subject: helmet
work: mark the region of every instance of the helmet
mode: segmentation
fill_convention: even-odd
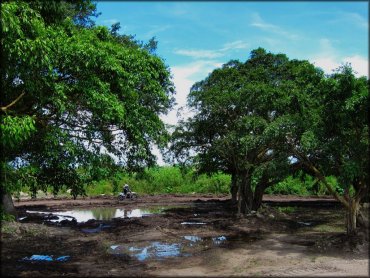
[[[129,187],[126,183],[124,186],[124,188],[128,188]]]

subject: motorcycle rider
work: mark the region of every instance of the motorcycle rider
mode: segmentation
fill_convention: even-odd
[[[127,198],[127,194],[131,192],[131,191],[128,184],[125,184],[123,187],[123,193]]]
[[[118,197],[119,201],[121,201],[127,198],[128,199],[136,199],[138,197],[137,193],[136,193],[132,191],[131,190],[128,184],[124,184],[122,192],[120,192]]]

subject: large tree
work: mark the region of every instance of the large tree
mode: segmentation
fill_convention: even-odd
[[[205,172],[224,171],[232,175],[232,197],[234,201],[238,195],[238,211],[242,214],[251,210],[256,210],[260,207],[264,190],[280,180],[290,173],[293,167],[284,144],[284,130],[281,126],[289,116],[286,112],[287,107],[294,101],[295,95],[302,87],[317,84],[320,80],[322,72],[316,69],[306,61],[289,60],[285,55],[268,53],[262,48],[251,51],[251,57],[244,63],[237,61],[231,61],[219,69],[214,70],[206,79],[193,85],[188,98],[188,104],[195,114],[194,116],[181,124],[173,134],[174,143],[172,148],[178,158],[191,147],[195,155],[194,160],[200,171]]]
[[[151,151],[153,145],[163,146],[168,137],[164,124],[159,117],[172,107],[174,90],[169,70],[160,57],[153,52],[153,48],[133,40],[131,36],[125,36],[101,26],[94,27],[90,20],[95,11],[95,6],[89,1],[68,1],[50,2],[39,1],[33,2],[12,1],[1,4],[1,40],[2,50],[1,83],[2,92],[1,101],[1,123],[3,154],[2,169],[9,169],[9,162],[14,166],[16,161],[21,161],[20,166],[32,166],[37,171],[33,174],[40,186],[47,184],[57,187],[65,185],[71,188],[74,195],[81,193],[83,179],[77,170],[84,165],[90,165],[105,152],[115,155],[121,164],[132,171],[155,163],[155,158]],[[11,191],[11,179],[7,180],[4,171],[2,178],[2,193]]]
[[[286,143],[291,151],[291,155],[295,157],[301,168],[325,185],[329,192],[345,207],[347,212],[346,221],[348,234],[355,234],[357,230],[357,219],[364,223],[359,209],[361,200],[368,194],[369,178],[369,122],[368,115],[369,93],[368,80],[364,77],[356,78],[350,65],[344,65],[334,73],[324,78],[320,84],[318,92],[316,88],[308,88],[297,103],[292,108],[289,124],[290,130],[286,136]],[[329,182],[326,176],[335,176],[341,189],[336,190],[334,185]]]
[[[243,63],[234,60],[214,71],[204,80],[195,84],[192,88],[187,103],[193,110],[194,116],[183,122],[174,132],[172,149],[179,160],[192,158],[199,170],[207,172],[224,171],[232,174],[232,192],[235,199],[235,188],[238,188],[239,212],[243,212],[258,208],[261,203],[262,195],[266,187],[275,183],[289,174],[302,170],[311,175],[326,186],[333,196],[343,204],[347,212],[347,234],[356,234],[356,222],[361,201],[368,191],[369,168],[368,109],[367,105],[369,100],[368,81],[365,77],[356,78],[350,66],[345,65],[332,75],[326,75],[307,61],[289,60],[285,55],[268,53],[262,49],[252,51],[250,59]],[[341,189],[337,189],[328,181],[327,176],[335,176]]]

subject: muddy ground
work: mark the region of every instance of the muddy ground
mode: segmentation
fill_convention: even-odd
[[[237,216],[228,196],[198,195],[164,195],[160,196],[142,196],[136,200],[119,201],[113,197],[66,199],[22,200],[15,203],[21,222],[3,223],[1,237],[1,275],[10,276],[44,277],[49,276],[97,277],[101,276],[185,276],[189,277],[202,276],[306,276],[357,276],[368,277],[369,271],[368,238],[362,234],[356,239],[349,241],[345,235],[344,212],[338,203],[328,198],[303,198],[284,196],[265,196],[261,211],[241,217]],[[98,208],[116,208],[127,213],[123,216],[107,220],[90,220],[86,222],[78,222],[72,219],[56,222],[49,221],[56,217],[46,212],[61,212],[76,209],[95,209]],[[49,256],[49,261],[32,260],[33,255]],[[133,212],[141,210],[151,210],[151,214],[133,216]],[[36,210],[43,213],[30,213]]]

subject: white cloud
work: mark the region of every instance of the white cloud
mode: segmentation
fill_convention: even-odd
[[[262,19],[262,18],[258,13],[254,13],[253,15],[252,13],[252,21],[251,25],[264,31],[270,32],[280,36],[282,36],[286,38],[291,40],[295,40],[300,39],[298,35],[291,32],[285,30],[279,26],[274,24],[268,23]]]
[[[201,60],[181,65],[170,67],[173,75],[173,79],[176,89],[176,96],[175,94],[177,104],[174,108],[170,113],[166,115],[162,115],[161,118],[166,124],[172,125],[176,125],[179,119],[177,116],[178,112],[180,114],[180,118],[186,119],[192,115],[190,111],[185,108],[187,100],[188,95],[191,87],[195,82],[203,80],[208,74],[216,68],[221,67],[223,63],[213,60]],[[153,152],[157,157],[157,163],[160,165],[165,165],[161,154],[158,148],[154,147]],[[185,109],[177,110],[182,107]]]
[[[349,56],[343,56],[339,55],[337,50],[333,46],[331,41],[326,38],[320,39],[320,47],[321,49],[319,53],[315,55],[310,59],[314,64],[322,69],[326,73],[331,73],[341,65],[346,63],[350,63],[357,77],[358,76],[367,76],[369,79],[369,63],[368,58],[356,54]]]
[[[248,43],[244,41],[239,40],[233,42],[227,43],[222,46],[222,48],[214,50],[204,50],[200,49],[196,50],[189,50],[183,49],[175,50],[175,53],[181,55],[190,57],[198,59],[198,58],[207,59],[211,59],[220,57],[225,56],[228,52],[240,49],[245,49],[249,47]]]
[[[321,51],[320,55],[325,56],[325,57],[334,55],[336,53],[336,49],[333,47],[332,42],[334,41],[327,39],[329,38],[323,38],[319,40],[319,44]]]
[[[359,55],[352,55],[354,56],[345,57],[341,60],[345,63],[350,63],[355,72],[357,72],[356,76],[367,76],[369,79],[369,62],[366,58]]]
[[[368,29],[369,27],[368,19],[367,19],[356,13],[345,13],[345,17],[348,21],[352,22],[357,25],[364,28]]]
[[[335,15],[335,19],[328,21],[335,24],[339,22],[340,22],[356,26],[367,29],[369,28],[369,25],[368,20],[359,14],[358,13],[344,12],[340,12],[336,14]]]
[[[206,77],[212,71],[216,68],[221,67],[223,63],[213,60],[199,60],[199,61],[188,63],[180,66],[176,66],[170,67],[173,75],[173,79],[176,89],[176,96],[175,94],[177,104],[174,110],[167,115],[161,117],[164,122],[168,124],[174,125],[178,122],[177,111],[180,107],[185,107],[187,99],[187,97],[191,87],[195,82],[200,81]],[[184,109],[181,116],[186,117],[190,115],[190,113],[188,110]]]
[[[221,51],[226,51],[238,49],[245,49],[249,47],[249,44],[246,42],[239,40],[238,41],[230,42],[231,43],[226,43],[222,49],[219,50]]]
[[[279,27],[275,25],[265,22],[258,13],[253,13],[252,16],[253,21],[252,21],[251,25],[258,28],[268,30],[275,30],[279,29]]]
[[[217,50],[189,50],[179,49],[181,50],[176,50],[175,53],[181,55],[190,57],[195,58],[214,58],[223,56],[224,55]]]
[[[315,65],[316,66],[320,68],[326,73],[332,73],[334,69],[338,68],[340,65],[340,64],[335,58],[331,57],[324,57],[320,56],[322,57],[313,58],[312,61]]]

